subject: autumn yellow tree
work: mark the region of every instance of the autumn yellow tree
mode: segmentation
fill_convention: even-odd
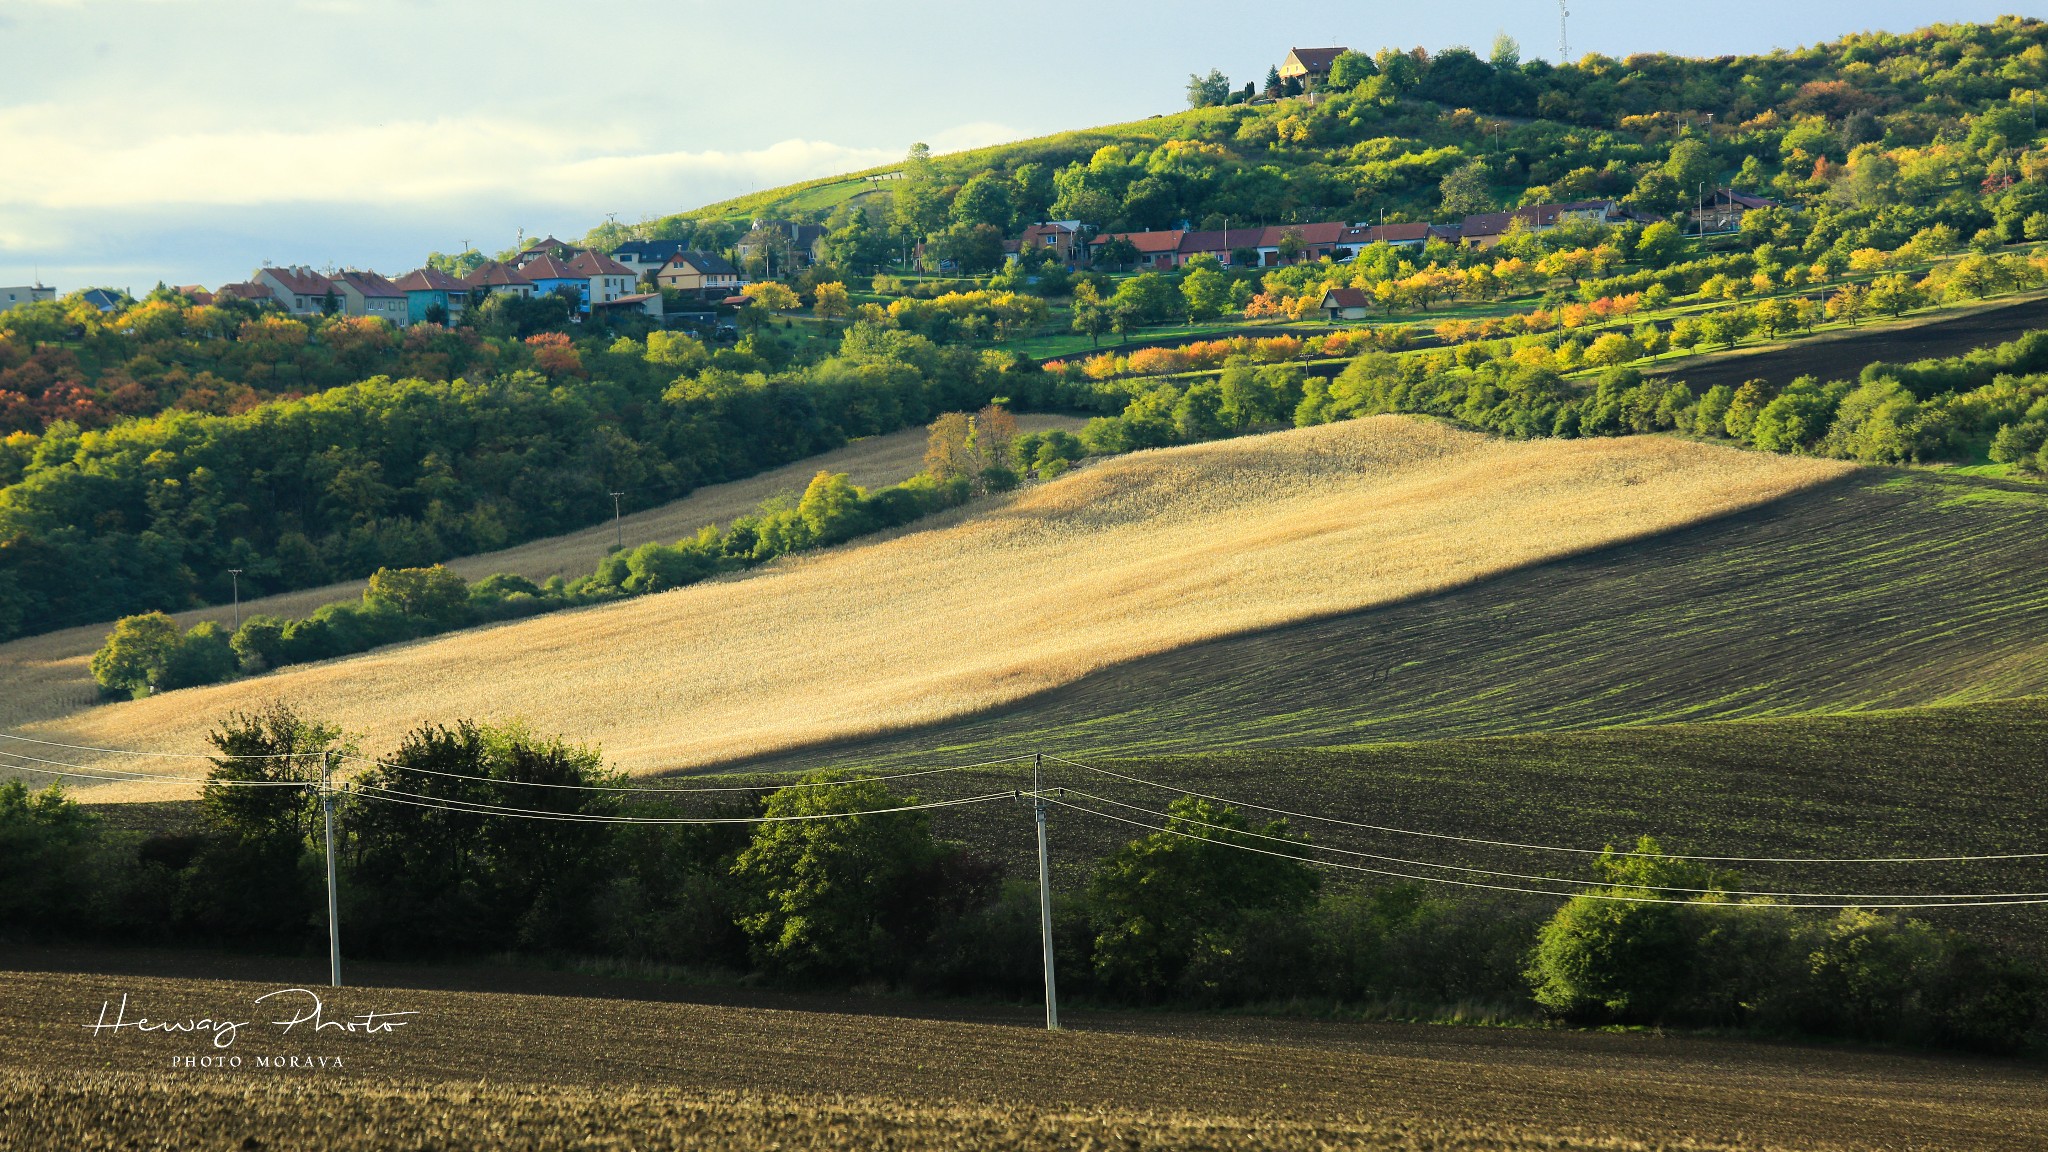
[[[837,282],[818,284],[815,290],[814,315],[825,320],[843,319],[851,315],[852,308],[848,293],[843,283]]]
[[[749,301],[751,305],[767,311],[785,311],[798,307],[800,302],[795,292],[783,284],[773,281],[760,281],[745,286],[741,292]]]

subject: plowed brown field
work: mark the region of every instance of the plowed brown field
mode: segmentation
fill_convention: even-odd
[[[1611,1149],[1741,1148],[2015,1150],[2048,1147],[2047,1079],[2036,1065],[1682,1038],[1163,1016],[1080,1016],[1060,1035],[1014,1024],[620,999],[379,988],[318,989],[327,1022],[363,1012],[416,1011],[405,1028],[385,1035],[285,1034],[269,1022],[299,1013],[254,1001],[280,984],[8,971],[0,1004],[0,1144],[12,1149],[504,1149],[653,1147]],[[253,1020],[226,1049],[189,1034],[94,1033],[88,1026],[127,994],[127,1018]],[[239,1057],[240,1068],[173,1067],[184,1057]]]

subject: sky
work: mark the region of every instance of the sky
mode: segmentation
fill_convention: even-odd
[[[917,140],[946,151],[1177,110],[1190,72],[1219,68],[1239,83],[1260,77],[1294,45],[1487,47],[1499,31],[1518,38],[1525,57],[1559,58],[1555,0],[1438,0],[1425,4],[1279,0],[1043,0],[1029,5],[988,0],[576,0],[0,0],[0,285],[148,287],[239,280],[263,262],[410,271],[431,250],[504,249],[521,233],[575,238],[610,214],[630,223],[777,184],[890,162]],[[1797,47],[1850,32],[2048,12],[2016,0],[1720,0],[1710,5],[1646,5],[1637,0],[1570,0],[1569,52],[1727,54]]]

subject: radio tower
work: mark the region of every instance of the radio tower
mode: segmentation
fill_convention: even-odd
[[[1569,61],[1568,37],[1567,32],[1567,19],[1569,14],[1567,0],[1559,0],[1560,26],[1559,55],[1559,61],[1561,65]]]

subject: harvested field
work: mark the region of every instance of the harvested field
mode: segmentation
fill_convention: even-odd
[[[891,765],[945,758],[963,763],[1019,749],[1129,755],[1397,741],[1923,705],[2048,693],[2048,489],[1924,472],[1870,470],[1705,524],[1508,573],[1439,595],[1192,646],[1112,667],[1011,708],[843,747],[761,760],[756,767],[788,768],[826,761]]]
[[[1803,374],[1824,380],[1855,379],[1865,366],[1876,361],[1905,362],[1927,358],[1957,356],[1975,349],[2009,341],[2028,331],[2048,327],[2048,295],[2030,294],[2018,298],[1997,301],[1959,313],[1945,312],[1898,322],[1870,321],[1866,327],[1758,349],[1691,358],[1647,368],[1646,374],[1684,380],[1698,393],[1717,385],[1737,386],[1757,378],[1781,387]]]
[[[1385,417],[1129,456],[884,537],[658,596],[487,628],[246,681],[97,708],[33,730],[76,743],[192,751],[223,712],[282,696],[387,746],[412,724],[458,717],[525,717],[540,728],[599,743],[622,768],[644,771],[702,766],[919,725],[1003,706],[1121,662],[1228,635],[1429,594],[1535,563],[1723,516],[1847,474],[1846,466],[1645,437],[1610,440],[1505,442],[1406,417]]]
[[[873,488],[905,480],[921,469],[927,434],[920,428],[866,439],[747,479],[705,487],[683,498],[623,517],[618,531],[630,547],[650,541],[670,542],[692,534],[706,524],[727,521],[778,495],[799,493],[819,469],[847,473],[855,484]],[[51,718],[95,705],[98,698],[87,667],[90,656],[105,640],[111,621],[0,643],[0,726],[14,726]],[[608,521],[590,528],[497,551],[447,561],[447,567],[472,580],[500,571],[516,573],[540,581],[556,575],[572,578],[588,574],[616,539],[614,525]],[[243,617],[254,614],[303,615],[324,604],[360,596],[365,581],[356,580],[244,601]],[[1076,429],[1085,421],[1060,415],[1029,414],[1018,417],[1021,430]],[[174,614],[182,628],[209,619],[231,627],[231,607],[216,606]]]
[[[577,1147],[1219,1148],[1556,1149],[2037,1149],[2048,1137],[2038,1065],[1654,1036],[1478,1030],[1152,1015],[1077,1017],[1066,1034],[1001,1024],[646,1001],[377,987],[319,991],[328,1021],[367,1011],[417,1011],[407,1028],[387,1035],[292,1034],[255,1022],[225,1051],[244,1060],[241,1069],[170,1068],[172,1057],[216,1055],[204,1039],[180,1035],[89,1032],[104,1002],[128,995],[131,1015],[266,1021],[283,1017],[251,1002],[282,984],[12,972],[0,1011],[0,1119],[22,1146],[76,1149],[459,1147],[501,1149]],[[341,1057],[340,1069],[254,1068],[256,1057]]]

